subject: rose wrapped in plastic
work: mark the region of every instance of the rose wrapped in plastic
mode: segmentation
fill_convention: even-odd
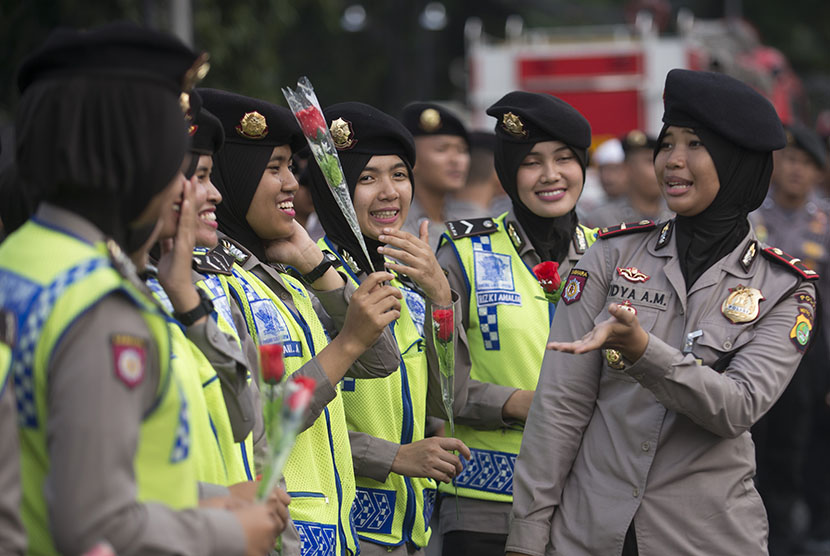
[[[261,376],[260,389],[264,421],[268,442],[268,453],[257,497],[264,501],[270,492],[275,488],[302,425],[305,414],[312,397],[316,384],[313,378],[300,376],[290,377],[285,381],[281,382],[284,376],[283,353],[282,346],[278,344],[264,345],[259,347]]]
[[[345,181],[340,162],[330,131],[326,126],[320,105],[313,88],[307,77],[300,77],[295,90],[285,87],[282,91],[307,140],[313,157],[325,178],[339,207],[363,251],[367,261],[371,261],[354,209],[349,191]]]
[[[546,261],[533,266],[533,272],[542,287],[544,294],[544,299],[553,304],[557,303],[561,295],[562,282],[558,272],[559,266],[557,262]]]

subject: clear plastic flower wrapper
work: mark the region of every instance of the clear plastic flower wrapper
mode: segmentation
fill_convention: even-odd
[[[340,209],[359,243],[367,260],[372,263],[359,226],[334,142],[327,126],[318,100],[311,84],[307,77],[301,77],[298,81],[295,91],[288,87],[281,89],[307,140],[313,156],[324,176]]]
[[[276,486],[301,428],[316,385],[315,379],[302,376],[290,377],[284,380],[283,349],[281,344],[262,345],[259,349],[261,378],[260,387],[264,424],[268,441],[268,452],[258,492],[258,498],[263,502]]]
[[[452,306],[433,305],[432,312],[432,328],[433,340],[438,360],[442,400],[449,424],[451,437],[455,437],[453,405],[454,401],[454,359],[456,336],[454,317],[454,312]],[[456,490],[456,513],[459,514],[456,481],[452,480]]]

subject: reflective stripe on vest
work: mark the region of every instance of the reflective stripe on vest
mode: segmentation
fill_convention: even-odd
[[[355,483],[342,398],[339,384],[336,397],[327,405],[322,414],[312,425],[298,436],[284,471],[287,488],[292,497],[291,515],[300,535],[302,556],[354,554],[358,551],[357,535],[350,518],[350,512],[355,496]],[[313,308],[310,297],[301,284],[287,275],[280,275],[292,297],[296,311],[292,310],[260,280],[252,273],[234,265],[232,277],[221,275],[220,279],[242,310],[247,322],[249,334],[259,345],[278,342],[283,343],[285,371],[289,375],[304,365],[328,344],[328,337]]]
[[[169,365],[170,341],[165,320],[156,305],[111,267],[104,244],[88,244],[66,233],[42,225],[32,219],[0,246],[0,307],[16,315],[19,340],[12,353],[12,370],[19,410],[21,462],[23,497],[21,512],[29,541],[29,552],[36,554],[56,554],[49,531],[47,506],[43,494],[49,463],[46,442],[48,375],[47,371],[54,346],[76,319],[106,295],[117,291],[126,295],[141,313],[161,355],[159,385],[156,403],[142,421],[134,463],[138,500],[162,502],[176,509],[197,505],[197,486],[189,453],[189,425],[186,401],[182,398],[179,384]]]
[[[547,340],[556,307],[545,300],[543,291],[532,270],[519,256],[505,228],[506,213],[494,220],[497,230],[491,234],[453,240],[446,234],[442,237],[454,250],[469,285],[469,307],[470,321],[466,331],[472,365],[470,375],[475,380],[528,390],[535,390]],[[501,502],[512,502],[513,474],[515,462],[521,443],[522,430],[506,428],[491,430],[481,430],[457,424],[456,435],[471,449],[472,457],[456,480],[459,496]],[[439,491],[449,494],[456,492],[453,485],[439,484]],[[594,233],[585,233],[589,244],[593,243]]]
[[[348,428],[399,444],[411,443],[424,439],[428,374],[423,335],[425,304],[422,296],[395,279],[390,283],[401,290],[404,295],[401,301],[401,317],[390,325],[402,354],[399,369],[386,378],[363,379],[343,379],[343,398]],[[363,477],[356,477],[357,493],[352,515],[360,537],[378,544],[393,546],[409,541],[419,547],[427,546],[431,533],[429,525],[436,492],[436,482],[428,478],[411,478],[390,472],[384,483]],[[339,250],[327,237],[317,241],[321,248],[337,254]],[[339,254],[345,272],[356,287],[360,281]]]

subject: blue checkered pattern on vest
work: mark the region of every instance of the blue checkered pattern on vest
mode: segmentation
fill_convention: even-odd
[[[478,307],[478,316],[480,329],[483,337],[486,350],[500,350],[500,345],[498,328],[497,305],[491,305],[484,307]],[[492,252],[490,237],[486,236],[475,236],[471,237],[473,250]]]

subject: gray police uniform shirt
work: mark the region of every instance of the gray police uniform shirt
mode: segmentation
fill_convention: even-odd
[[[613,226],[626,222],[637,222],[644,219],[652,220],[655,222],[663,222],[673,217],[673,212],[669,210],[665,203],[661,201],[661,210],[655,215],[645,215],[635,209],[631,204],[629,198],[625,197],[612,200],[602,204],[585,214],[581,220],[585,225],[599,228]]]
[[[633,520],[640,554],[766,554],[768,529],[764,505],[754,486],[755,460],[750,427],[774,404],[790,380],[802,356],[804,336],[796,335],[807,314],[814,314],[815,288],[791,269],[750,253],[756,235],[751,231],[737,248],[707,270],[687,292],[673,237],[665,240],[666,228],[659,227],[651,231],[596,241],[569,276],[551,328],[550,341],[575,341],[608,317],[608,303],[630,301],[650,339],[642,358],[622,369],[611,368],[600,350],[581,355],[547,351],[515,469],[513,511],[507,549],[533,555],[620,555],[626,533]],[[736,325],[722,313],[723,303],[739,285],[758,289],[766,299],[757,303],[758,317]]]
[[[779,207],[769,195],[757,210],[750,214],[750,218],[761,240],[782,250],[791,256],[799,258],[809,267],[818,272],[823,278],[819,280],[816,286],[823,301],[822,308],[823,322],[829,324],[822,327],[830,346],[830,284],[830,202],[813,195],[800,209],[790,210]]]
[[[0,554],[21,555],[25,553],[26,543],[25,534],[20,515],[21,487],[20,479],[18,433],[15,397],[12,388],[13,379],[10,375],[4,388],[0,382],[0,454],[4,454],[0,462]]]
[[[453,291],[458,292],[458,306],[461,314],[456,323],[457,341],[455,356],[455,374],[456,388],[467,385],[466,403],[456,414],[456,423],[485,430],[507,428],[516,423],[506,422],[502,415],[503,407],[516,388],[478,381],[469,378],[472,363],[470,357],[466,331],[470,324],[470,299],[463,270],[451,246],[442,246],[438,249],[437,256],[440,266],[446,271],[448,280]],[[508,534],[508,522],[511,505],[507,503],[459,497],[458,504],[460,512],[455,512],[455,497],[443,497],[439,514],[441,534],[457,530],[504,534]],[[504,222],[513,222],[520,239],[519,257],[531,268],[542,261],[526,233],[516,219],[512,207]],[[559,272],[563,279],[582,255],[580,251],[572,240],[566,258],[560,265]]]
[[[245,553],[245,537],[240,523],[232,513],[219,509],[196,508],[177,512],[159,503],[142,503],[136,500],[133,463],[138,444],[142,416],[154,405],[160,373],[157,345],[143,318],[133,303],[120,294],[114,293],[106,296],[70,325],[53,350],[47,369],[49,380],[47,444],[51,466],[43,489],[49,509],[50,527],[59,553],[80,554],[106,537],[118,554],[125,556],[145,553],[187,555],[241,555]],[[114,333],[136,337],[148,347],[144,380],[128,389],[115,373],[111,338]],[[38,219],[90,242],[104,240],[102,233],[86,220],[70,212],[44,203],[37,211]],[[188,337],[204,332],[205,324],[188,327]],[[143,286],[137,276],[132,276],[138,288]]]

